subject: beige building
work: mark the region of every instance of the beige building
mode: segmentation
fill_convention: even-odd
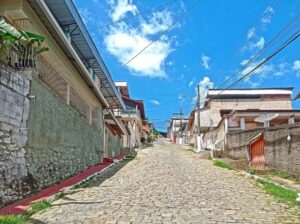
[[[200,127],[203,146],[205,148],[211,148],[211,139],[224,139],[223,137],[225,133],[222,126],[220,128],[220,122],[225,114],[227,114],[235,110],[266,110],[270,111],[287,110],[292,110],[292,101],[291,97],[293,88],[252,88],[250,89],[209,89],[206,98],[204,106],[200,111]],[[189,136],[191,145],[196,145],[196,138],[198,130],[198,110],[193,110],[189,119],[188,128]],[[222,133],[221,136],[216,137],[215,132]],[[221,143],[215,140],[214,142],[220,145]],[[244,121],[242,117],[242,122]]]

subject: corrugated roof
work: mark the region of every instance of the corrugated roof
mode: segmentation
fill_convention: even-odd
[[[71,37],[71,42],[74,49],[87,69],[91,67],[101,81],[100,90],[103,95],[110,106],[110,108],[125,108],[125,105],[120,94],[117,89],[106,66],[103,61],[97,48],[83,22],[72,0],[44,0],[44,1],[64,32],[69,33]],[[30,4],[52,35],[53,37],[62,48],[73,64],[77,66],[75,61],[70,53],[61,41],[56,29],[52,25],[41,9],[41,5],[35,0],[28,0]]]

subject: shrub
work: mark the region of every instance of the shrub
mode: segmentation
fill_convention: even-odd
[[[213,163],[214,165],[222,168],[229,169],[229,170],[232,169],[231,165],[228,163],[224,161],[220,160],[215,160]]]
[[[26,221],[24,217],[20,216],[4,215],[6,216],[1,216],[0,219],[0,224],[31,224],[31,222],[27,221]]]

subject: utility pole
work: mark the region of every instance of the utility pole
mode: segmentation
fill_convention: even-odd
[[[201,130],[200,115],[200,102],[201,104],[200,99],[200,86],[198,83],[198,91],[196,92],[198,92],[197,96],[198,94],[197,101],[198,101],[197,104],[198,108],[197,115],[198,120],[197,118],[198,123],[197,136],[197,151],[200,152],[202,150],[201,145]]]
[[[182,122],[183,118],[183,110],[181,107],[180,112],[180,133],[179,144],[183,144],[183,143],[182,136],[183,138],[182,133],[183,133],[182,126],[183,120]]]

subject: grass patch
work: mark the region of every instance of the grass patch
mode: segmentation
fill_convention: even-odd
[[[213,163],[215,166],[227,169],[230,169],[228,170],[232,169],[232,166],[228,163],[224,161],[220,160],[214,160]]]
[[[130,161],[136,158],[137,157],[129,155],[127,156],[122,160],[126,161]]]
[[[274,184],[266,181],[264,180],[258,179],[257,182],[262,185],[267,194],[271,195],[279,199],[279,200],[288,204],[291,204],[300,206],[300,203],[296,201],[297,196],[297,192],[294,191]]]
[[[0,219],[0,224],[31,224],[31,222],[27,221],[24,217],[20,216],[4,215],[6,216],[1,216]]]
[[[38,212],[47,208],[51,206],[50,202],[49,202],[45,200],[41,201],[35,203],[31,205],[29,209],[25,212],[23,213],[22,217],[27,218]]]
[[[212,156],[210,155],[208,158],[208,160],[213,160]]]
[[[54,196],[54,201],[59,199],[65,196],[67,194],[63,192],[60,192]]]
[[[246,172],[250,174],[255,175],[257,174],[257,170],[254,168],[250,167],[246,169]]]
[[[277,171],[279,172],[275,172],[274,175],[278,176],[285,179],[289,179],[291,176],[288,172],[284,171]]]

